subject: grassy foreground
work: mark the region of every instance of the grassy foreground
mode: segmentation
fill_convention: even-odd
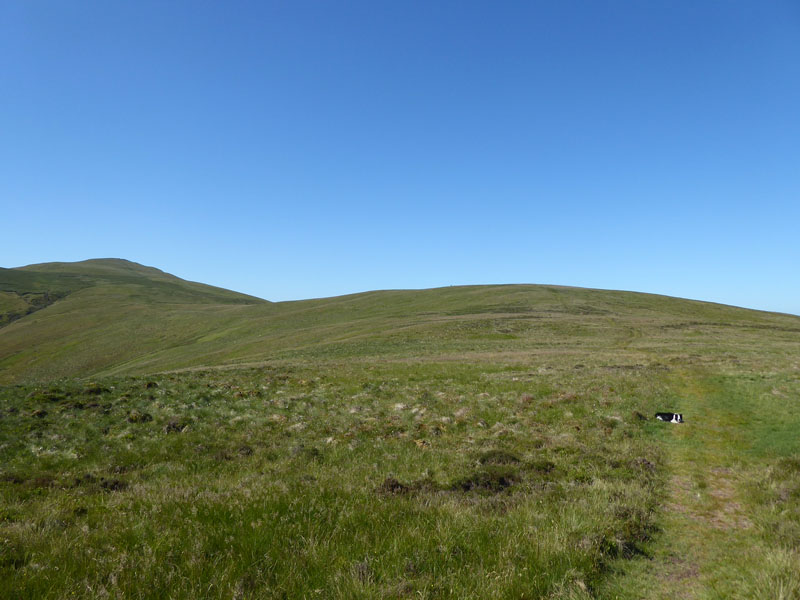
[[[645,371],[596,379],[587,368],[574,375],[462,364],[331,365],[323,367],[290,367],[184,373],[146,378],[108,379],[90,383],[62,382],[38,388],[16,387],[3,389],[2,487],[0,596],[19,597],[249,598],[357,597],[530,598],[588,595],[605,574],[612,559],[640,554],[656,529],[654,517],[664,485],[659,448],[648,442],[654,423],[640,420],[634,410],[651,411],[655,406],[638,398],[668,396]]]
[[[602,366],[536,370],[448,363],[332,364],[198,372],[2,388],[0,598],[113,597],[140,598],[800,598],[800,463],[797,438],[800,410],[787,410],[787,399],[800,393],[797,373],[715,375],[658,366],[610,371]],[[667,404],[675,405],[694,419],[681,428],[640,418]]]
[[[162,275],[137,269],[133,279],[120,283],[118,265],[111,265],[113,276],[83,273],[81,290],[54,289],[52,280],[37,270],[35,290],[6,285],[9,310],[20,311],[29,294],[63,292],[63,296],[0,327],[0,447],[0,598],[648,598],[800,598],[800,318],[644,295],[523,286],[375,293],[335,299],[274,305],[173,281],[185,291],[181,301],[160,287]],[[683,411],[687,422],[679,427],[653,421],[655,410]],[[139,335],[135,330],[145,317],[156,320]]]

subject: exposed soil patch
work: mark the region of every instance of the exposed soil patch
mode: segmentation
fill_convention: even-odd
[[[642,457],[638,457],[633,461],[636,466],[642,470],[652,473],[656,472],[656,467],[654,463]]]
[[[128,486],[127,482],[119,479],[107,479],[100,477],[100,487],[106,491],[113,492],[125,490]]]
[[[307,446],[303,444],[292,447],[290,451],[291,456],[308,460],[322,460],[322,453],[316,446]]]
[[[707,494],[714,499],[716,505],[709,518],[710,523],[718,529],[749,528],[754,525],[745,514],[742,504],[736,500],[736,490],[730,479],[729,471],[720,468],[711,470],[715,474]]]
[[[136,470],[141,469],[143,465],[136,463],[132,463],[125,465],[113,465],[109,467],[108,472],[119,475],[120,474],[124,474]]]
[[[35,391],[28,394],[27,399],[42,402],[53,402],[53,403],[62,401],[71,396],[71,392],[65,391],[58,388],[52,388],[45,390]]]
[[[182,421],[178,419],[172,419],[164,426],[164,431],[166,434],[177,433],[182,433],[188,425]]]
[[[239,447],[237,451],[240,456],[248,456],[252,455],[254,451],[252,447],[248,445],[243,445]]]
[[[410,487],[402,483],[394,477],[387,477],[384,481],[377,489],[376,491],[382,494],[389,495],[403,495],[408,493],[412,490]]]
[[[387,477],[383,482],[376,490],[377,494],[391,496],[399,496],[423,492],[434,492],[441,491],[442,488],[432,480],[428,478],[417,480],[408,484],[404,484],[394,477]]]
[[[112,492],[121,491],[128,488],[128,482],[117,478],[98,477],[90,473],[85,473],[84,475],[74,478],[72,485],[69,487],[93,487],[96,491],[98,488],[103,491]]]
[[[110,391],[108,388],[104,387],[97,383],[90,383],[84,388],[83,393],[89,395],[100,395],[106,393]]]
[[[706,493],[713,505],[709,508],[704,508],[701,504],[701,494],[695,487],[688,477],[676,476],[672,478],[671,486],[673,490],[673,501],[666,504],[669,510],[690,515],[695,522],[704,522],[715,529],[748,528],[752,526],[752,522],[744,513],[744,509],[741,503],[736,500],[736,489],[730,478],[730,471],[725,469],[717,468],[712,470]]]
[[[667,561],[669,569],[661,574],[661,579],[667,579],[671,581],[680,581],[693,580],[698,578],[700,574],[700,570],[697,564],[689,561],[683,558],[672,556]]]
[[[449,490],[467,492],[474,491],[496,493],[502,492],[513,485],[520,480],[519,474],[513,469],[497,466],[480,470],[457,480],[450,485]]]
[[[144,423],[152,421],[153,417],[148,413],[143,413],[136,409],[132,409],[126,418],[129,423]]]
[[[83,475],[74,479],[73,487],[77,487],[85,485],[89,485],[93,484],[98,480],[95,476],[89,473]]]

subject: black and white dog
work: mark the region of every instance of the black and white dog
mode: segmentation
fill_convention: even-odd
[[[683,415],[678,413],[657,412],[655,416],[657,420],[669,422],[674,423],[683,423]]]

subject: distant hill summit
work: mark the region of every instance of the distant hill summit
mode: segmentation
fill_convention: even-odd
[[[109,258],[72,262],[58,262],[35,264],[17,268],[0,268],[0,382],[17,379],[8,373],[31,375],[35,378],[88,373],[99,367],[158,349],[182,338],[183,326],[178,327],[178,321],[198,319],[203,311],[220,312],[227,308],[270,304],[266,300],[201,283],[189,282],[155,268],[122,259]]]
[[[155,268],[122,259],[108,258],[69,263],[58,262],[35,264],[13,269],[0,269],[0,291],[20,294],[46,292],[64,295],[90,287],[114,285],[133,285],[147,290],[155,301],[159,298],[175,300],[176,296],[182,300],[213,301],[250,304],[267,302],[262,299],[199,283],[189,282]]]
[[[564,362],[572,350],[596,350],[597,360],[645,362],[668,360],[670,352],[693,350],[701,360],[716,354],[746,354],[749,347],[780,347],[786,337],[794,344],[800,329],[800,317],[648,294],[538,285],[461,286],[421,290],[379,291],[322,299],[274,303],[221,288],[186,281],[155,268],[119,259],[96,259],[73,263],[48,263],[0,270],[0,384],[46,380],[70,376],[89,377],[121,373],[144,373],[185,368],[253,364],[284,359],[318,361],[357,360],[367,357],[391,360],[436,360],[482,361],[487,356],[513,362],[536,356]]]

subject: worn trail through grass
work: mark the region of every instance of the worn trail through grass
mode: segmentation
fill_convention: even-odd
[[[639,598],[646,600],[732,598],[751,598],[753,589],[741,589],[739,584],[748,577],[746,570],[757,571],[767,549],[751,514],[752,506],[748,504],[748,485],[752,485],[755,474],[760,472],[759,457],[752,453],[754,431],[748,434],[747,419],[742,403],[730,398],[724,386],[707,374],[696,371],[684,371],[678,375],[674,384],[684,402],[678,408],[685,413],[686,423],[679,426],[664,425],[663,439],[670,476],[665,499],[661,530],[647,557],[629,562],[622,568],[624,575],[610,580],[611,588],[599,597],[620,598]],[[794,598],[798,596],[779,593],[775,598]]]
[[[733,562],[730,555],[745,550],[751,524],[741,502],[734,466],[739,458],[731,450],[736,447],[737,432],[718,411],[708,405],[708,398],[719,391],[701,382],[696,374],[685,374],[683,378],[687,403],[691,406],[689,423],[667,430],[671,476],[665,515],[663,543],[651,568],[661,585],[650,587],[649,598],[697,598],[706,596],[714,589],[714,582],[708,578],[709,573],[719,574],[719,569]]]

